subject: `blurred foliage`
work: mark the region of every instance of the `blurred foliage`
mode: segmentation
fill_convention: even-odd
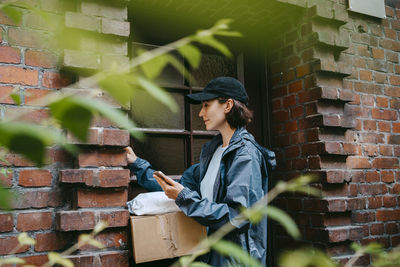
[[[215,37],[242,37],[241,33],[230,30],[231,19],[224,19],[219,21],[209,29],[199,30],[194,34],[176,41],[164,47],[150,50],[138,50],[138,56],[132,59],[126,64],[117,61],[108,68],[95,70],[90,77],[84,78],[69,88],[95,88],[99,87],[124,108],[128,108],[131,99],[138,90],[143,90],[174,112],[177,112],[177,105],[171,96],[152,80],[160,76],[166,66],[172,66],[189,81],[193,81],[188,67],[182,64],[172,52],[176,51],[187,60],[192,69],[198,69],[202,54],[196,43],[215,49],[228,58],[232,57],[232,53],[226,45]],[[135,130],[135,124],[121,111],[104,101],[88,96],[75,95],[72,90],[65,94],[61,90],[35,101],[49,107],[51,119],[41,125],[21,121],[22,113],[5,121],[0,121],[0,145],[8,151],[19,154],[39,166],[45,164],[46,148],[53,145],[59,145],[72,154],[77,154],[78,147],[66,143],[65,129],[79,140],[85,142],[88,137],[88,130],[94,117],[99,115],[106,118],[118,127],[128,130],[131,135],[142,140],[144,135]],[[280,182],[262,199],[250,208],[243,210],[236,220],[243,222],[247,220],[252,223],[258,223],[266,216],[280,223],[293,238],[300,238],[300,231],[291,217],[283,211],[268,204],[278,195],[285,192],[301,193],[313,197],[320,197],[320,191],[308,184],[316,180],[312,175],[304,175],[290,182]],[[181,257],[176,265],[201,267],[210,265],[194,261],[197,257],[213,249],[224,255],[231,255],[238,261],[238,265],[261,266],[261,263],[252,258],[249,254],[236,244],[223,240],[224,236],[234,229],[228,223],[208,238],[202,241],[192,255]],[[22,15],[21,9],[27,9],[44,19],[54,29],[57,43],[51,44],[55,50],[74,48],[82,36],[82,31],[65,28],[46,13],[30,5],[25,1],[9,0],[0,2],[0,8],[13,22],[20,23]],[[286,267],[304,267],[308,266],[323,267],[331,267],[339,265],[320,250],[309,248],[285,252],[279,259],[279,265]],[[357,252],[346,267],[353,265],[360,256],[367,254],[374,254],[374,266],[379,267],[400,266],[400,251],[396,248],[389,252],[384,251],[379,245],[373,244],[364,247],[354,244],[353,249]],[[62,253],[49,252],[48,256],[49,260],[44,266],[50,266],[56,264],[67,267],[73,266],[73,262],[65,257],[84,245],[88,245],[103,248],[102,244],[93,237],[108,226],[101,221],[91,233],[80,235],[78,243]],[[11,197],[11,191],[0,185],[0,209],[8,209]],[[15,253],[21,246],[35,244],[34,240],[25,233],[21,233],[18,237],[19,245],[10,254]],[[12,256],[0,259],[0,264],[23,264],[25,260]],[[21,105],[21,96],[14,91],[10,96],[16,105]],[[100,37],[87,33],[87,37],[96,42],[106,41]],[[9,173],[3,167],[0,174],[5,176]]]
[[[80,248],[87,245],[102,249],[105,247],[102,243],[95,239],[96,235],[108,227],[108,223],[104,221],[99,221],[95,226],[93,230],[88,234],[82,234],[78,236],[78,242],[63,252],[62,253],[50,252],[47,254],[48,260],[42,267],[57,265],[65,267],[72,267],[74,266],[73,262],[69,259],[67,257]],[[0,258],[0,266],[4,265],[13,264],[22,264],[26,263],[25,260],[11,255],[17,253],[19,249],[26,245],[30,246],[36,244],[36,240],[32,238],[25,232],[19,234],[17,238],[19,244],[8,254],[11,256]],[[27,267],[32,265],[22,265]]]

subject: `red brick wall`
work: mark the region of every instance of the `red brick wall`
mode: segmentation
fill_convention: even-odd
[[[346,11],[348,1],[334,1],[334,5],[299,9],[299,15],[279,24],[277,34],[269,47],[272,79],[272,96],[274,149],[277,153],[278,161],[277,179],[284,179],[308,172],[318,173],[323,180],[317,186],[324,191],[322,199],[315,199],[304,196],[286,195],[277,199],[276,204],[288,211],[299,225],[303,236],[301,244],[311,244],[324,248],[338,260],[344,261],[352,254],[348,244],[356,240],[364,244],[377,240],[386,247],[393,247],[399,244],[400,236],[398,217],[400,210],[398,201],[400,171],[399,167],[400,145],[399,124],[400,118],[399,55],[400,49],[399,34],[400,9],[386,6],[387,19],[378,19]],[[281,228],[275,238],[278,249],[295,245]],[[370,258],[364,257],[361,263],[366,265]]]
[[[273,150],[277,152],[278,168],[274,175],[275,179],[288,179],[306,172],[318,173],[322,179],[316,186],[324,190],[324,197],[320,199],[290,194],[281,197],[274,203],[288,211],[298,224],[304,238],[296,244],[280,229],[274,232],[278,250],[302,243],[322,247],[339,260],[345,260],[350,256],[349,244],[356,240],[364,244],[376,239],[388,247],[397,245],[400,239],[398,198],[400,175],[399,169],[400,141],[400,99],[399,31],[400,11],[387,6],[387,19],[383,20],[348,12],[346,0],[320,1],[314,5],[307,5],[307,1],[279,0],[291,11],[296,10],[295,16],[271,17],[269,24],[277,27],[270,35],[268,47],[271,68],[273,120],[272,124]],[[56,148],[49,148],[49,164],[40,170],[14,154],[5,155],[8,163],[3,162],[1,166],[9,167],[13,172],[2,178],[8,186],[21,193],[13,212],[0,212],[0,255],[6,255],[14,245],[19,232],[26,231],[39,242],[34,246],[20,248],[19,256],[29,258],[29,263],[38,264],[46,260],[44,254],[48,251],[64,249],[76,241],[78,234],[92,229],[98,220],[106,218],[112,226],[97,238],[106,244],[107,251],[101,252],[88,248],[82,248],[78,255],[72,257],[77,265],[127,266],[128,256],[128,214],[124,204],[127,199],[129,172],[123,169],[126,164],[122,148],[130,143],[126,132],[114,128],[105,120],[97,120],[93,125],[88,143],[80,145],[83,150],[78,157],[72,158]],[[28,110],[24,117],[37,123],[48,118],[47,108],[34,103],[35,99],[66,85],[75,79],[59,75],[59,66],[63,65],[73,69],[93,69],[108,65],[111,58],[127,59],[127,38],[129,31],[125,7],[98,6],[85,2],[79,5],[68,5],[66,18],[61,15],[63,1],[34,1],[53,16],[62,19],[68,27],[113,37],[111,43],[91,49],[94,40],[86,37],[79,41],[80,50],[65,50],[60,57],[49,52],[39,37],[48,31],[47,25],[24,9],[22,22],[16,25],[0,13],[0,116],[5,119]],[[22,97],[22,105],[17,107],[8,96],[15,89]],[[143,190],[133,187],[132,196]],[[70,137],[70,143],[80,143]],[[83,93],[92,88],[82,88]],[[364,257],[364,264],[370,260]]]
[[[129,144],[129,135],[127,131],[119,130],[103,120],[93,122],[88,144],[81,144],[69,135],[69,142],[80,145],[81,153],[76,157],[71,157],[56,147],[48,148],[48,164],[40,169],[15,154],[4,155],[7,162],[1,162],[0,167],[6,167],[12,171],[5,177],[0,175],[0,179],[8,186],[19,193],[18,198],[11,212],[0,211],[0,256],[9,253],[17,244],[16,236],[21,232],[26,232],[37,241],[36,245],[22,247],[18,252],[18,256],[27,259],[30,264],[42,264],[47,261],[46,252],[51,251],[63,251],[76,242],[79,234],[87,232],[92,229],[99,220],[106,220],[110,226],[96,238],[105,245],[106,250],[100,251],[93,247],[87,246],[80,249],[78,254],[71,258],[77,266],[128,266],[128,221],[129,215],[125,205],[128,198],[129,170],[123,168],[127,164],[123,148]],[[52,38],[53,34],[40,16],[25,9],[20,9],[23,15],[20,23],[14,23],[1,12],[0,17],[0,117],[4,119],[20,116],[29,121],[38,123],[45,122],[49,115],[48,110],[42,103],[37,103],[37,99],[58,90],[76,80],[73,75],[60,75],[61,66],[76,70],[92,69],[108,65],[113,57],[127,60],[127,37],[129,33],[129,26],[126,3],[115,6],[98,5],[90,2],[77,3],[73,1],[31,1],[36,7],[46,11],[51,18],[58,19],[72,30],[90,25],[83,20],[93,22],[94,28],[86,28],[82,33],[96,32],[101,36],[113,36],[113,41],[108,40],[104,47],[108,47],[107,51],[93,49],[86,51],[92,41],[89,36],[78,41],[80,50],[68,50],[55,52],[46,45],[46,38]],[[9,96],[12,92],[21,95],[22,102],[20,106],[16,105]],[[88,58],[95,59],[95,64],[90,66]],[[85,55],[86,62],[81,61],[79,55]],[[83,88],[79,93],[84,93],[92,88]]]

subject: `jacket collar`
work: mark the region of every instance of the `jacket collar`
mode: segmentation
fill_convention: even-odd
[[[242,139],[244,135],[246,135],[250,136],[247,131],[244,127],[241,127],[236,129],[230,140],[228,147],[224,152],[223,155],[241,146],[242,144]],[[218,146],[222,144],[222,136],[220,132],[219,134],[214,137],[209,143],[207,143],[203,150],[202,157],[206,158],[212,155]]]

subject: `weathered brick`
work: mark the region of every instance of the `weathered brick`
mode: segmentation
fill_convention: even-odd
[[[47,11],[58,13],[63,13],[66,11],[72,10],[76,9],[76,3],[75,1],[55,0],[40,0],[41,8],[42,10]]]
[[[95,265],[97,262],[97,260],[95,264],[95,255],[72,255],[65,257],[71,260],[73,262],[74,266],[95,266]]]
[[[400,97],[400,88],[398,87],[385,87],[384,94],[385,92],[385,95],[396,97]]]
[[[129,132],[125,130],[108,129],[104,129],[103,132],[103,143],[104,145],[121,146],[128,146],[129,144],[130,139]]]
[[[36,187],[47,186],[51,186],[52,180],[52,175],[50,171],[48,170],[21,170],[19,173],[19,185],[26,187]]]
[[[0,82],[5,83],[19,84],[26,85],[30,85],[34,86],[38,85],[38,72],[37,70],[25,69],[19,67],[11,66],[0,66]]]
[[[48,256],[46,255],[36,255],[34,256],[20,257],[25,260],[25,264],[17,264],[16,267],[22,267],[28,265],[28,266],[30,265],[37,266],[41,266],[48,262]]]
[[[64,65],[67,66],[81,68],[95,69],[100,67],[101,61],[100,57],[96,54],[89,52],[80,51],[72,50],[64,50]]]
[[[361,80],[372,81],[372,72],[367,70],[360,70],[359,73],[359,77]]]
[[[371,166],[371,165],[368,160],[368,158],[352,157],[348,157],[346,163],[348,167],[353,169],[364,168],[370,168]]]
[[[19,245],[18,241],[16,236],[10,236],[6,237],[0,237],[0,255],[7,255],[15,248]],[[24,252],[28,250],[30,246],[28,245],[24,245],[16,251],[16,253],[20,253]]]
[[[5,14],[4,11],[1,10],[0,13],[0,24],[10,25],[14,26],[18,26],[21,25],[21,21],[17,22],[12,19]]]
[[[28,88],[24,90],[24,93],[25,105],[38,106],[46,106],[47,104],[45,97],[46,96],[52,92],[53,91],[48,90],[34,89]]]
[[[66,247],[68,243],[68,236],[62,233],[58,232],[50,232],[48,233],[40,233],[36,234],[36,243],[34,248],[36,252],[49,251],[53,251],[60,250],[66,248]]]
[[[62,196],[59,191],[24,191],[20,193],[18,198],[13,204],[13,208],[16,209],[39,208],[52,207],[57,207],[63,205]]]
[[[70,170],[62,170],[60,173],[60,181],[64,183],[84,183],[88,186],[101,187],[116,187],[127,186],[129,182],[130,171],[126,169],[122,170],[98,170],[72,169]]]
[[[382,49],[372,48],[372,54],[373,58],[378,59],[384,59],[384,50]]]
[[[100,151],[92,151],[82,152],[79,156],[79,166],[82,167],[86,167],[95,166],[93,167],[102,166],[126,166],[127,162],[125,152],[124,150],[104,150]]]
[[[27,65],[40,67],[47,68],[54,68],[58,65],[58,60],[56,56],[48,52],[41,51],[35,50],[27,50],[25,53],[25,64]]]
[[[65,25],[68,27],[75,28],[92,31],[100,31],[100,18],[94,16],[90,16],[80,13],[67,11],[65,14]]]
[[[13,28],[9,28],[8,31],[8,40],[9,44],[31,48],[47,48],[49,42],[47,42],[45,37],[39,33],[28,29]]]
[[[119,20],[126,20],[127,18],[127,7],[112,5],[106,5],[96,2],[82,2],[81,7],[82,14],[83,13],[89,15],[99,16],[111,18]]]
[[[102,266],[125,266],[129,265],[129,259],[128,254],[126,251],[122,251],[120,252],[113,252],[108,254],[104,254],[100,256]]]
[[[12,186],[13,177],[13,173],[12,169],[8,168],[0,168],[0,170],[5,170],[6,172],[5,174],[1,173],[0,174],[0,183],[3,187],[7,187],[8,188]]]
[[[29,28],[47,31],[54,31],[58,29],[61,25],[63,21],[62,17],[59,15],[54,14],[50,13],[46,13],[46,18],[42,15],[35,12],[31,12],[24,14],[24,18],[25,26]]]
[[[127,226],[128,224],[129,218],[129,214],[128,210],[122,209],[124,210],[115,210],[105,211],[101,211],[99,215],[100,219],[105,221],[108,223],[109,227],[120,227]]]
[[[130,141],[129,136],[129,132],[125,130],[113,129],[91,128],[88,135],[88,140],[85,142],[78,140],[69,133],[67,135],[69,143],[78,144],[86,144],[106,146],[124,146],[122,147],[128,146]]]
[[[0,62],[5,63],[20,63],[20,50],[16,48],[5,46],[0,46]]]
[[[110,189],[77,189],[77,206],[82,208],[103,207],[125,206],[127,200],[127,189],[120,190]]]
[[[376,213],[376,219],[379,221],[396,221],[400,220],[400,210],[377,210]]]
[[[0,232],[8,232],[13,231],[14,221],[13,223],[13,218],[12,214],[0,214]]]
[[[42,230],[50,229],[52,225],[52,213],[50,212],[32,212],[28,213],[22,213],[18,214],[17,219],[17,224],[16,226],[17,230],[23,232],[23,231]]]
[[[21,121],[25,121],[33,123],[40,123],[45,120],[49,118],[49,110],[43,109],[38,109],[19,107],[11,107],[6,109],[4,114],[4,118],[8,119],[17,118]]]
[[[378,169],[385,168],[390,168],[388,169],[395,168],[399,163],[399,159],[397,158],[375,158],[372,162],[372,166],[375,168],[380,168]]]
[[[368,212],[360,211],[361,212],[354,211],[356,212],[352,212],[352,221],[356,223],[363,223],[368,222],[375,221],[375,211]]]
[[[96,223],[95,218],[95,213],[92,211],[81,211],[77,210],[79,211],[63,211],[57,212],[57,229],[63,231],[88,230],[93,229]]]
[[[105,248],[122,248],[126,246],[128,237],[127,235],[127,231],[123,231],[119,230],[118,231],[112,230],[109,230],[101,232],[97,236],[94,238],[103,244]],[[89,245],[85,245],[85,246],[80,247],[80,251],[95,250],[98,248]]]
[[[9,86],[0,86],[0,103],[3,104],[14,104],[14,100],[12,99],[10,95],[18,92],[15,87]]]
[[[103,18],[101,22],[101,32],[107,34],[119,35],[120,36],[128,37],[130,33],[130,22],[129,22],[114,20]]]
[[[45,72],[43,75],[42,81],[42,85],[45,87],[50,88],[59,88],[64,87],[70,84],[72,81],[71,77],[55,72]]]

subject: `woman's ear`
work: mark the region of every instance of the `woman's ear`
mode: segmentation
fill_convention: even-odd
[[[233,99],[229,99],[225,102],[226,106],[224,110],[225,113],[229,113],[232,108],[233,108],[234,104],[234,103]]]

